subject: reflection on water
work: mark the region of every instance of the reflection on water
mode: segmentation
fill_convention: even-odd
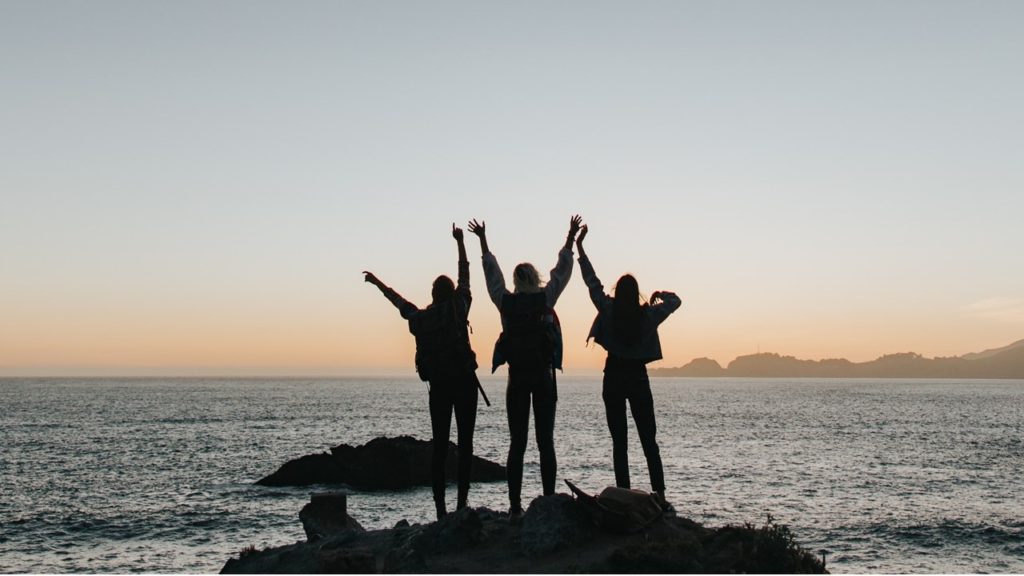
[[[245,546],[281,545],[304,539],[297,515],[312,488],[268,488],[251,485],[286,460],[340,443],[362,443],[380,435],[410,434],[426,439],[430,434],[425,385],[415,380],[71,379],[21,380],[0,380],[0,494],[0,557],[6,572],[212,572]],[[652,383],[669,496],[680,513],[710,525],[763,521],[767,514],[792,527],[800,541],[811,550],[827,549],[832,572],[1024,572],[1024,515],[1018,500],[1024,489],[1018,470],[1024,459],[1024,381],[713,380],[656,378]],[[606,428],[598,378],[562,378],[556,424],[559,475],[593,491],[613,482],[610,439]],[[366,527],[387,527],[402,519],[427,522],[433,513],[429,487],[394,493],[358,493],[350,499],[350,512]],[[504,463],[507,435],[500,380],[484,382],[495,406],[479,408],[475,445],[478,455]],[[470,502],[501,510],[508,506],[504,484],[474,485]],[[631,473],[634,487],[647,487],[647,467],[630,421]],[[539,465],[531,439],[524,477],[524,499],[540,493]]]

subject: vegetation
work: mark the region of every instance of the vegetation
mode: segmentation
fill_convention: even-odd
[[[739,526],[729,526],[706,533],[700,537],[671,541],[647,542],[618,550],[608,560],[608,572],[631,573],[826,573],[824,560],[802,549],[787,526],[778,524],[769,516],[767,522],[759,528],[749,523]]]

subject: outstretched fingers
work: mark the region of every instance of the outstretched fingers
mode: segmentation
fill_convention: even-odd
[[[485,221],[478,222],[475,218],[468,223],[468,228],[470,232],[479,236],[483,236],[485,233]]]
[[[574,236],[578,232],[582,223],[582,217],[578,215],[572,215],[570,222],[570,226],[569,235]]]

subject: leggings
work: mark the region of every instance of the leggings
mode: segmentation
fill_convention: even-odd
[[[430,385],[429,404],[433,437],[432,442],[433,447],[431,469],[433,496],[439,512],[444,511],[445,505],[446,462],[452,414],[454,409],[457,429],[458,459],[458,471],[457,475],[458,495],[457,507],[462,509],[466,504],[469,490],[473,449],[473,441],[478,395],[478,381],[474,372],[468,372],[459,376],[431,381]]]
[[[640,361],[635,361],[609,356],[605,368],[602,397],[604,401],[607,421],[613,444],[613,461],[617,487],[630,488],[627,440],[626,402],[628,401],[648,466],[652,488],[656,492],[663,492],[665,488],[663,466],[656,438],[656,426],[652,394],[645,364]]]
[[[510,365],[506,397],[507,416],[510,435],[510,446],[506,464],[508,475],[509,498],[511,510],[521,510],[521,495],[524,457],[527,443],[531,400],[533,405],[536,440],[540,454],[540,464],[544,496],[554,494],[557,465],[553,437],[557,397],[553,370],[550,366],[522,368]]]

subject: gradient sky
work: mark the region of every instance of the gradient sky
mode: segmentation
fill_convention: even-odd
[[[707,355],[722,362],[760,349],[814,359],[839,356],[862,362],[892,351],[954,356],[1024,339],[1024,105],[1024,2],[231,2],[6,1],[0,4],[0,374],[348,374],[385,371],[412,375],[413,340],[395,310],[359,273],[368,268],[414,302],[426,305],[434,276],[455,273],[456,253],[449,226],[475,217],[486,220],[492,249],[508,274],[520,260],[550,270],[573,212],[590,224],[588,251],[607,286],[626,270],[638,276],[642,291],[674,290],[685,304],[661,329],[667,367]],[[577,269],[558,307],[566,336],[566,373],[598,369],[604,353],[583,342],[594,312]],[[498,314],[486,296],[476,239],[467,235],[476,298],[471,317],[478,356],[488,360],[498,329]]]

